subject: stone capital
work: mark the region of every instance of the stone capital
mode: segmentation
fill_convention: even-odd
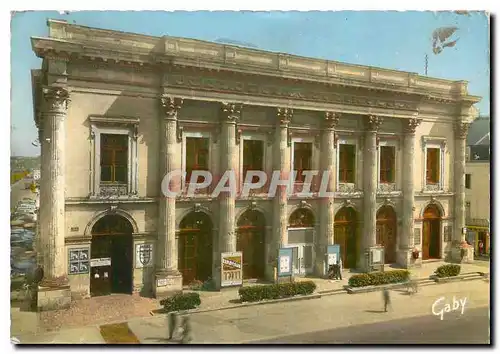
[[[415,134],[416,128],[421,124],[422,120],[423,119],[411,118],[410,119],[406,119],[403,123],[403,130],[405,134]]]
[[[164,111],[164,118],[167,119],[177,119],[178,112],[179,112],[181,108],[183,103],[183,99],[182,98],[166,95],[162,95],[160,98],[160,104]]]
[[[62,87],[49,86],[42,89],[43,96],[46,104],[46,113],[52,112],[53,113],[65,113],[67,109],[68,105],[70,101],[69,94],[68,90]]]
[[[375,132],[378,131],[378,130],[383,122],[383,117],[374,115],[370,115],[366,117],[365,122],[366,129],[369,131]]]
[[[328,111],[326,112],[325,113],[324,126],[327,128],[334,129],[338,124],[341,114],[337,112],[334,112]]]
[[[277,109],[277,116],[279,120],[280,124],[280,125],[287,126],[290,122],[293,115],[293,109],[289,108],[285,108],[279,107]]]
[[[221,105],[221,120],[224,121],[231,123],[235,123],[240,120],[241,116],[242,106],[242,104],[236,103],[222,102]]]
[[[470,124],[471,123],[465,122],[458,122],[454,124],[455,137],[458,139],[466,139],[469,130]]]

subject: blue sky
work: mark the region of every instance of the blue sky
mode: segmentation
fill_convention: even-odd
[[[11,107],[11,155],[36,156],[40,151],[30,143],[38,137],[33,118],[30,75],[30,69],[41,67],[41,61],[31,51],[30,36],[48,36],[47,18],[62,19],[82,25],[158,36],[167,35],[193,38],[212,41],[222,38],[253,44],[260,49],[400,70],[424,74],[424,54],[429,53],[428,75],[448,79],[469,81],[469,93],[484,97],[478,106],[482,114],[489,115],[490,68],[489,53],[488,19],[484,14],[476,13],[466,16],[445,12],[315,12],[143,12],[88,11],[76,12],[65,15],[50,11],[16,12],[11,20],[11,64],[12,94]],[[439,55],[432,54],[431,34],[435,28],[456,25],[459,29],[454,37],[461,37],[455,47],[446,49]]]

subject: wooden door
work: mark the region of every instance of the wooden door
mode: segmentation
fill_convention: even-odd
[[[423,221],[422,238],[422,259],[424,260],[429,259],[430,244],[431,234],[430,222],[426,220]]]
[[[241,251],[243,255],[243,279],[256,279],[262,277],[261,271],[262,265],[259,264],[260,259],[263,252],[260,248],[259,231],[253,228],[243,228],[239,227],[237,238],[237,250]],[[263,258],[261,264],[264,260]]]
[[[179,236],[179,251],[178,264],[179,270],[183,276],[183,282],[185,285],[189,284],[196,279],[197,271],[197,261],[196,257],[197,249],[196,239],[197,233],[193,232],[182,232]]]
[[[377,244],[382,245],[385,251],[385,258],[384,262],[387,264],[396,262],[396,246],[397,224],[396,216],[394,210],[390,207],[386,206],[381,208],[377,213],[376,234],[376,240]]]

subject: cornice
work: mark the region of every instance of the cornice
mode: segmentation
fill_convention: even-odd
[[[216,70],[238,71],[263,76],[272,76],[305,81],[325,82],[341,87],[354,87],[376,91],[396,92],[421,96],[426,100],[466,101],[469,105],[479,101],[479,97],[468,95],[466,82],[446,80],[421,76],[415,73],[404,72],[387,69],[357,65],[247,48],[197,40],[167,36],[157,37],[80,26],[61,21],[48,20],[50,38],[32,37],[32,48],[39,57],[44,57],[52,53],[71,58],[75,55],[98,58],[114,61],[126,61],[157,65],[180,65],[210,68]]]
[[[111,204],[115,205],[122,204],[150,204],[159,202],[157,198],[151,198],[143,197],[145,198],[123,199],[100,199],[78,198],[66,198],[65,205],[92,205]]]

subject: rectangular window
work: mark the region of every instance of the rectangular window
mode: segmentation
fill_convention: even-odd
[[[264,171],[264,142],[260,140],[243,140],[243,181],[246,181],[246,177],[247,171]],[[254,176],[251,182],[256,183],[260,179],[256,176]]]
[[[100,179],[101,183],[105,183],[126,184],[128,180],[128,135],[118,134],[101,134],[100,162],[101,174]]]
[[[380,183],[395,183],[395,157],[396,151],[394,146],[380,146]]]
[[[471,174],[466,174],[465,177],[465,188],[467,189],[471,189]]]
[[[355,174],[356,152],[356,145],[346,144],[340,144],[339,147],[339,183],[355,183]]]
[[[196,170],[201,171],[209,171],[209,138],[204,138],[186,137],[186,182],[189,183],[191,182],[191,178],[192,172]],[[197,183],[203,182],[203,177],[200,176],[196,182]]]
[[[427,148],[426,176],[426,180],[427,184],[438,184],[440,181],[440,148]]]
[[[296,182],[301,183],[305,182],[305,177],[302,173],[305,171],[310,171],[312,168],[312,143],[302,142],[294,142],[294,159],[293,164],[294,170],[297,174],[296,178]]]

